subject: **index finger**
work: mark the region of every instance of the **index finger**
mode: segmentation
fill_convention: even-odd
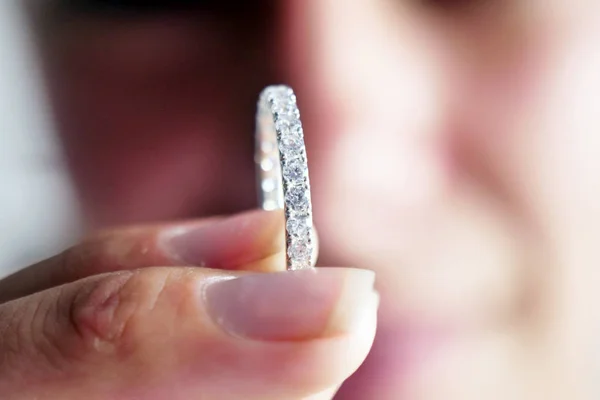
[[[245,270],[259,272],[274,272],[285,270],[285,253],[283,211],[251,211],[227,218],[212,218],[196,221],[132,227],[104,231],[85,240],[81,243],[52,258],[31,266],[0,281],[0,303],[97,274],[156,266],[194,266],[228,270]]]

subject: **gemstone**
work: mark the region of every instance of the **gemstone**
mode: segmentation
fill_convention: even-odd
[[[285,88],[278,86],[272,86],[266,96],[267,100],[272,103],[276,103],[276,102],[280,101],[286,97],[286,93]]]
[[[311,253],[311,250],[307,242],[300,241],[295,241],[291,243],[288,249],[288,257],[294,261],[300,262],[304,261],[309,262]]]
[[[273,102],[272,110],[275,114],[279,114],[280,115],[285,113],[288,108],[288,104],[284,99],[276,98]]]
[[[272,110],[278,118],[293,119],[297,119],[301,116],[298,109],[294,103],[287,101],[276,101],[273,106]]]
[[[296,158],[289,161],[284,165],[283,171],[283,175],[286,180],[291,181],[297,182],[303,179],[305,170],[304,165],[301,159]]]
[[[289,208],[298,213],[304,213],[308,211],[309,202],[305,188],[296,186],[288,189],[286,195],[286,201]]]
[[[285,118],[281,118],[280,120],[279,118],[275,124],[275,127],[277,131],[281,136],[285,137],[290,135],[291,129],[291,122],[290,120]]]
[[[284,114],[286,115],[279,116],[276,121],[275,126],[276,130],[283,135],[286,135],[291,133],[297,135],[299,125],[301,127],[299,120],[295,116],[288,114]]]
[[[289,234],[295,236],[303,238],[308,236],[309,232],[308,222],[306,218],[301,218],[293,217],[288,219],[287,224],[287,230]]]
[[[309,260],[304,260],[300,262],[296,261],[294,263],[293,261],[289,267],[290,270],[302,270],[311,268],[312,266]]]
[[[297,122],[298,123],[292,123],[290,127],[290,133],[295,136],[300,137],[304,136],[303,135],[303,130],[301,124]]]
[[[300,156],[303,146],[302,138],[289,134],[282,137],[280,141],[280,151],[287,157],[291,158]]]

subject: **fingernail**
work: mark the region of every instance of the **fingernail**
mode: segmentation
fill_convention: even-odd
[[[369,318],[375,316],[378,305],[378,296],[374,289],[375,274],[371,271],[355,269],[337,268],[318,268],[318,269],[283,272],[279,273],[246,275],[235,279],[214,282],[205,287],[204,298],[209,313],[217,324],[233,335],[257,340],[274,341],[287,341],[308,340],[316,338],[344,334],[361,328],[360,324],[369,323]]]
[[[275,212],[254,211],[228,218],[205,222],[195,226],[191,225],[169,233],[165,244],[169,253],[175,258],[187,265],[202,266],[225,269],[255,261],[276,253],[281,250],[283,243],[277,242],[277,230],[283,231],[283,216]]]

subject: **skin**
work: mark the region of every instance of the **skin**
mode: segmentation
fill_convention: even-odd
[[[113,398],[272,398],[331,398],[340,384],[339,399],[588,399],[597,395],[599,313],[595,310],[600,218],[600,118],[596,112],[600,90],[600,5],[593,1],[417,2],[310,0],[282,2],[262,19],[221,20],[202,12],[171,13],[122,19],[86,16],[51,25],[56,34],[43,39],[50,86],[66,149],[91,230],[145,222],[170,221],[234,213],[254,206],[251,136],[255,97],[264,84],[284,80],[296,89],[305,126],[316,217],[321,240],[320,265],[349,265],[376,271],[380,304],[376,338],[371,349],[375,302],[360,301],[370,307],[360,329],[349,323],[362,307],[351,307],[341,289],[309,314],[330,322],[286,341],[279,359],[268,346],[254,352],[223,339],[209,316],[167,330],[159,322],[171,317],[175,300],[183,316],[195,312],[185,294],[189,283],[248,269],[270,275],[282,268],[279,256],[256,237],[280,241],[281,233],[264,221],[250,234],[205,245],[192,262],[183,263],[147,246],[127,246],[132,262],[113,262],[104,246],[95,258],[76,257],[75,275],[51,271],[70,263],[49,261],[31,269],[51,272],[25,272],[0,283],[0,289],[12,288],[0,309],[0,321],[56,299],[58,291],[66,293],[63,304],[78,304],[72,294],[89,287],[103,273],[124,269],[136,270],[132,284],[109,289],[153,298],[157,286],[166,288],[154,313],[134,314],[130,337],[106,355],[85,334],[83,349],[38,352],[39,344],[26,342],[0,365],[0,389],[16,399],[50,394],[67,399],[98,392]],[[353,269],[331,271],[331,282],[346,282]],[[19,324],[5,324],[9,338],[19,344]],[[57,317],[43,332],[61,332],[67,324]],[[117,243],[137,243],[142,238],[114,233]],[[168,351],[148,345],[156,337],[166,338]],[[24,378],[15,366],[43,366]],[[259,368],[233,360],[264,360]],[[206,343],[216,343],[222,358],[207,350]],[[240,250],[218,253],[225,242]],[[186,358],[185,349],[197,349],[199,357]],[[286,361],[296,363],[298,369],[280,370]],[[337,305],[350,312],[340,319]],[[189,274],[177,267],[198,266]],[[224,371],[216,377],[203,372]]]

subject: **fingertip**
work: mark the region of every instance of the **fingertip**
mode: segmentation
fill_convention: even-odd
[[[162,233],[162,240],[165,251],[175,259],[180,260],[182,264],[220,269],[236,270],[245,268],[248,264],[263,265],[259,262],[283,251],[285,243],[283,237],[283,212],[255,210],[219,220],[213,223],[205,224],[188,224],[167,229]]]
[[[227,218],[223,218],[212,223],[204,223],[197,225],[191,223],[184,226],[177,226],[162,233],[162,244],[166,253],[180,264],[227,270],[240,270],[258,272],[274,272],[286,270],[285,239],[285,218],[282,210],[267,211],[259,210],[253,210]],[[313,255],[312,259],[314,267],[318,256],[319,244],[316,229],[313,229]]]

